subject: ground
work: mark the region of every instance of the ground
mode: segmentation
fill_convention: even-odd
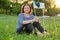
[[[54,16],[56,17],[44,18],[44,24],[43,26],[42,17],[41,20],[41,25],[45,28],[46,28],[49,34],[50,35],[46,35],[40,36],[42,35],[37,36],[33,34],[28,35],[26,34],[19,34],[19,36],[16,32],[16,28],[17,24],[18,16],[5,15],[1,14],[0,17],[0,40],[60,40],[60,17],[58,17]],[[53,20],[54,18],[55,20],[56,21]],[[56,22],[56,27],[55,25]]]

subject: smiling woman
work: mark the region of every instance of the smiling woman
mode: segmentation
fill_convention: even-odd
[[[55,0],[55,2],[56,8],[60,8],[60,0]]]
[[[35,27],[40,31],[39,34],[40,32],[46,34],[48,32],[40,25],[39,21],[40,21],[38,17],[36,17],[32,14],[31,13],[31,9],[32,9],[30,5],[28,4],[24,4],[22,8],[22,12],[19,14],[18,19],[18,24],[16,30],[17,28],[16,32],[19,34],[23,32],[24,33],[28,33],[29,34],[33,32],[34,30],[34,34],[37,34]]]

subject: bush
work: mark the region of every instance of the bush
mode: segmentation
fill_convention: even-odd
[[[47,11],[47,15],[52,16],[54,16],[58,14],[59,12],[60,14],[60,9],[54,8],[49,8]]]
[[[13,4],[11,9],[10,12],[14,14],[18,14],[17,15],[21,12],[21,5],[17,3]]]

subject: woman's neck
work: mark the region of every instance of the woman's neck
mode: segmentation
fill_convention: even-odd
[[[23,13],[27,16],[30,14],[28,13]]]
[[[29,13],[25,13],[23,14],[27,17],[29,17],[30,14]]]

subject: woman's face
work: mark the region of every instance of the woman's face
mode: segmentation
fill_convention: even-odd
[[[29,13],[30,11],[30,7],[28,6],[24,6],[24,13]]]

